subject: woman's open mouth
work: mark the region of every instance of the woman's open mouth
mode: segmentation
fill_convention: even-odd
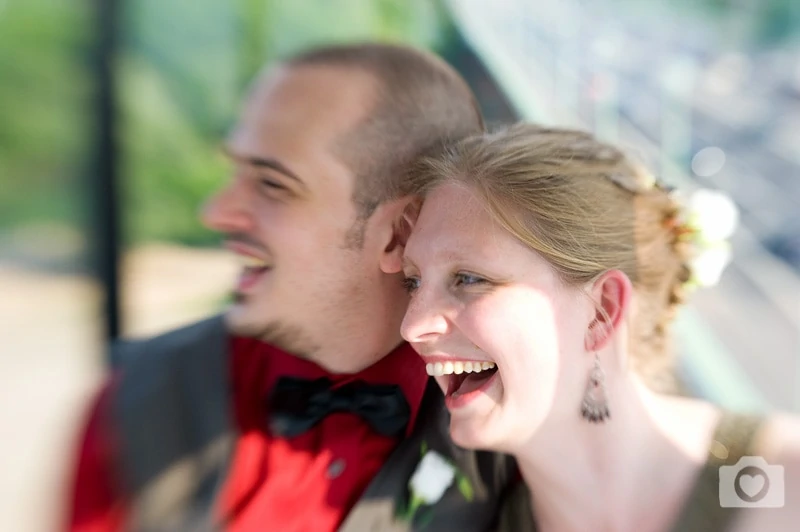
[[[426,370],[429,375],[436,377],[440,384],[444,384],[447,407],[451,409],[463,406],[482,393],[495,381],[497,373],[497,367],[494,362],[484,361],[447,361],[445,362],[430,362],[426,364]]]

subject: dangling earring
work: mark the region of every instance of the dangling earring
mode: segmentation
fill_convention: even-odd
[[[598,354],[595,352],[595,357],[594,366],[590,373],[584,397],[581,408],[581,415],[590,422],[595,422],[600,423],[610,418],[610,414],[607,400],[604,380],[605,376],[604,372],[600,366]]]

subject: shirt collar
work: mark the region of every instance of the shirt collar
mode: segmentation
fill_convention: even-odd
[[[399,386],[409,404],[410,412],[407,435],[411,433],[414,426],[428,380],[424,362],[408,343],[404,342],[374,364],[355,374],[332,374],[311,361],[299,358],[269,344],[254,339],[234,337],[232,345],[235,354],[259,358],[258,362],[263,363],[265,371],[261,374],[264,381],[262,385],[264,390],[271,390],[281,376],[291,376],[310,379],[326,377],[332,380],[337,386],[360,380],[370,384],[395,384]]]

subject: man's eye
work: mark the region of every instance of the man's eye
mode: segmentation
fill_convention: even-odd
[[[260,180],[261,185],[268,189],[279,190],[285,190],[285,187],[279,183],[270,179],[262,178]]]
[[[487,282],[486,280],[482,278],[472,274],[464,273],[458,273],[454,275],[454,284],[457,286],[470,286],[474,285],[483,284]]]
[[[405,277],[402,282],[403,287],[408,293],[412,293],[419,288],[420,283],[420,279],[416,277]]]

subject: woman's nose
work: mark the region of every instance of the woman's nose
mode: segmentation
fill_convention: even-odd
[[[448,322],[443,312],[443,308],[434,294],[424,292],[421,288],[411,299],[405,315],[401,325],[401,334],[405,340],[411,343],[429,341],[447,332]]]

